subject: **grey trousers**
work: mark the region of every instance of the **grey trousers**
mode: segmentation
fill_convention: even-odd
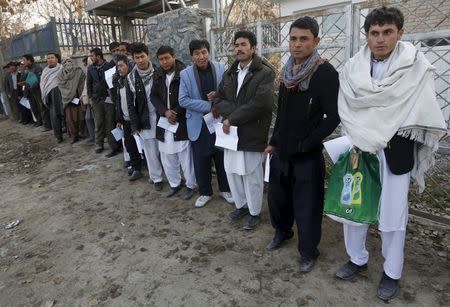
[[[118,150],[118,145],[110,131],[115,128],[115,108],[114,104],[102,102],[104,101],[99,102],[92,102],[92,110],[94,114],[95,130],[95,144],[99,147],[103,147],[105,137],[107,137],[109,146],[110,146],[111,150]]]

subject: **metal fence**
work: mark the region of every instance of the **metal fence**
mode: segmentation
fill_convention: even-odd
[[[19,58],[23,54],[29,53],[35,56],[44,56],[49,52],[58,52],[69,55],[85,53],[92,48],[97,47],[107,50],[109,43],[113,41],[121,41],[123,37],[120,21],[118,18],[99,19],[99,18],[90,17],[86,19],[77,20],[62,18],[52,18],[50,22],[44,25],[36,27],[20,34],[0,44],[0,50],[2,53],[4,62]],[[145,20],[141,19],[132,20],[131,31],[132,41],[140,41],[144,42],[146,37],[146,25]]]
[[[339,72],[347,60],[356,53],[365,42],[365,33],[363,29],[364,20],[370,10],[381,5],[394,5],[403,11],[405,18],[405,26],[406,34],[403,39],[412,43],[423,53],[436,68],[435,79],[437,98],[446,119],[447,124],[450,129],[450,1],[440,0],[423,1],[415,0],[364,1],[357,4],[344,4],[308,11],[301,14],[236,26],[211,29],[212,58],[229,65],[234,60],[233,49],[233,34],[240,29],[247,29],[255,33],[258,41],[257,50],[258,54],[272,63],[279,73],[289,57],[288,47],[289,37],[289,28],[292,22],[299,17],[306,15],[315,17],[319,24],[321,41],[318,50],[322,57],[327,58]],[[421,195],[411,192],[411,199],[416,204],[427,203],[444,210],[450,206],[450,158],[449,153],[444,152],[438,156],[436,167],[428,175],[427,183],[430,187],[426,193]]]
[[[75,20],[63,18],[56,18],[51,22],[54,22],[60,48],[64,51],[73,54],[86,51],[95,47],[107,49],[110,42],[115,41],[122,41],[123,35],[120,25],[120,20],[114,17],[103,19],[88,17],[90,18],[79,20]],[[145,41],[146,34],[145,36],[146,27],[145,20],[141,19],[134,19],[132,22],[132,41]]]

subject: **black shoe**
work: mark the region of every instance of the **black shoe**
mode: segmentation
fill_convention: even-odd
[[[50,129],[52,128],[46,127],[44,126],[41,130],[41,132],[47,132],[53,129]]]
[[[194,190],[190,188],[186,187],[183,190],[181,197],[182,199],[187,200],[191,199],[192,198],[194,194]]]
[[[124,168],[129,168],[131,165],[131,161],[124,161]]]
[[[177,193],[177,192],[181,190],[181,185],[180,185],[176,187],[170,187],[169,191],[165,194],[165,197],[171,197]]]
[[[386,302],[396,297],[399,287],[399,280],[393,279],[388,276],[387,276],[384,271],[378,287],[377,296],[382,300]]]
[[[290,239],[293,237],[293,233],[292,231],[289,233],[284,233],[280,231],[276,231],[274,238],[268,243],[265,249],[268,251],[272,251],[277,249],[281,246],[282,242]]]
[[[102,148],[104,147],[97,146],[95,150],[95,154],[96,152],[97,154],[102,153],[104,149]]]
[[[369,265],[365,264],[360,266],[355,264],[349,260],[349,261],[342,266],[335,274],[337,278],[345,280],[349,280],[356,276],[357,273],[364,271],[366,271]]]
[[[242,207],[244,208],[236,209],[228,215],[231,221],[236,221],[243,217],[244,216],[248,214],[249,214],[249,209],[246,207]]]
[[[106,158],[110,158],[115,156],[120,153],[119,151],[115,150],[112,151],[105,155]]]
[[[134,170],[131,175],[129,179],[129,181],[134,181],[139,179],[143,177],[143,175],[140,171],[136,170]]]
[[[252,230],[256,228],[256,227],[260,222],[260,217],[259,215],[253,216],[255,215],[249,215],[244,223],[243,228],[243,229],[248,230]]]
[[[78,137],[74,137],[71,142],[71,144],[73,144],[79,141]]]
[[[61,137],[59,138],[57,138],[57,143],[62,143],[63,142],[63,138]]]
[[[155,190],[159,192],[162,191],[163,187],[163,183],[162,181],[160,182],[155,182],[154,185]]]
[[[299,272],[302,273],[306,273],[311,272],[315,264],[316,260],[311,258],[301,257],[299,261]]]
[[[134,170],[132,166],[131,166],[127,168],[127,172],[130,177],[132,174],[133,174]]]

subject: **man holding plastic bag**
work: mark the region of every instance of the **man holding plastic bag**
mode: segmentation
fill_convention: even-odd
[[[403,31],[404,15],[396,8],[381,7],[370,12],[366,18],[364,26],[367,44],[352,58],[347,62],[340,76],[340,87],[338,103],[339,113],[344,130],[355,147],[365,153],[376,153],[379,159],[381,184],[382,189],[379,202],[378,223],[382,241],[382,253],[385,259],[384,270],[378,289],[378,297],[386,301],[395,297],[398,291],[398,283],[402,273],[404,257],[403,253],[408,215],[408,195],[410,176],[417,182],[420,191],[425,190],[424,173],[433,165],[435,152],[438,148],[440,139],[446,134],[446,125],[440,108],[436,100],[433,75],[435,70],[422,53],[409,43],[400,41]],[[338,278],[349,279],[367,268],[369,256],[365,244],[369,224],[360,224],[344,223],[345,246],[350,260],[335,273]],[[353,174],[352,180],[357,180]]]

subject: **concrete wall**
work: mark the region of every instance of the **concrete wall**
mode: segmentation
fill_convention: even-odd
[[[193,8],[182,8],[172,11],[170,11],[151,17],[147,20],[148,26],[148,36],[150,53],[154,62],[156,62],[155,54],[158,48],[163,45],[168,45],[174,48],[177,54],[177,58],[187,64],[191,64],[191,58],[188,47],[191,40],[201,38],[207,38],[209,20],[214,16],[213,10]]]

